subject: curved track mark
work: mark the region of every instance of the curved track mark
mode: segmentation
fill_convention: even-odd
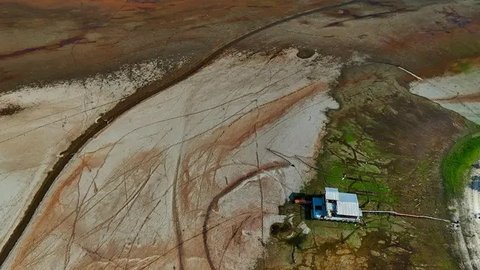
[[[263,172],[280,168],[290,167],[290,162],[275,162],[263,165],[259,167],[259,168],[244,175],[239,178],[226,187],[212,199],[208,206],[205,217],[202,230],[204,250],[205,250],[207,260],[211,269],[216,270],[216,268],[212,259],[208,245],[208,232],[209,230],[208,225],[210,217],[211,212],[213,209],[218,207],[219,200],[237,187],[245,181]]]
[[[179,266],[179,270],[184,270],[183,251],[183,238],[181,228],[179,213],[178,214],[177,197],[176,199],[178,179],[180,172],[180,166],[182,154],[183,144],[181,144],[178,159],[177,158],[176,172],[173,183],[172,200],[172,213],[176,239],[177,245],[177,253]]]

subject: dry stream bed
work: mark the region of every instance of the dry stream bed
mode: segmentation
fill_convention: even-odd
[[[476,222],[468,219],[478,202],[475,184],[467,188],[460,214],[468,222],[462,235],[453,233],[442,223],[401,218],[366,216],[363,226],[303,220],[303,211],[285,202],[292,191],[319,192],[328,185],[359,194],[363,208],[428,214],[448,219],[451,214],[440,174],[441,160],[457,138],[469,133],[478,121],[478,58],[480,50],[478,8],[467,1],[460,3],[394,1],[384,4],[371,1],[330,1],[301,5],[285,1],[280,5],[264,6],[240,4],[231,6],[221,2],[195,9],[196,3],[129,3],[120,7],[106,0],[76,11],[71,21],[52,6],[60,2],[40,2],[23,6],[3,5],[19,17],[18,25],[36,31],[29,18],[42,22],[50,20],[35,9],[49,9],[62,18],[61,23],[46,28],[45,44],[22,35],[26,48],[15,48],[10,41],[0,45],[0,78],[0,119],[6,126],[0,133],[0,238],[3,269],[329,269],[475,269],[477,264],[476,237],[464,236],[478,230]],[[40,63],[46,59],[59,63],[33,73],[34,66],[25,63]],[[11,34],[13,15],[0,19]],[[38,79],[55,83],[20,86]],[[189,20],[164,19],[177,12]],[[464,239],[466,248],[458,250],[452,243]],[[79,37],[62,36],[72,26]],[[83,64],[77,64],[78,56],[85,55]],[[88,10],[90,18],[80,17]]]

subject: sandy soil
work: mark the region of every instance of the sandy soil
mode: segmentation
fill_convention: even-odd
[[[94,76],[84,80],[58,82],[50,85],[24,87],[15,92],[0,95],[0,111],[5,111],[0,117],[3,127],[0,131],[0,175],[1,179],[0,184],[0,243],[4,243],[5,239],[19,220],[25,207],[53,164],[70,143],[95,121],[99,115],[113,107],[118,101],[131,94],[138,88],[150,81],[161,78],[164,72],[158,60],[132,66],[125,66],[120,70],[114,73]],[[15,108],[9,112],[6,108]]]
[[[328,86],[339,74],[339,65],[334,59],[316,54],[307,59],[298,58],[293,48],[274,55],[233,53],[226,55],[190,78],[153,97],[122,116],[87,145],[68,166],[54,186],[6,266],[15,269],[23,269],[33,264],[41,268],[60,262],[67,268],[104,268],[149,266],[154,269],[176,266],[199,269],[247,269],[252,266],[268,238],[269,224],[279,219],[277,206],[283,203],[292,190],[298,190],[307,178],[309,167],[295,159],[285,159],[271,153],[266,148],[274,149],[288,156],[299,155],[307,159],[313,157],[319,138],[319,133],[326,121],[325,111],[338,105],[327,95]]]

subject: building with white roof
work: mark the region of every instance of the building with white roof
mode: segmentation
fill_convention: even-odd
[[[325,195],[322,197],[314,197],[312,200],[312,218],[317,219],[323,219],[336,221],[359,222],[362,216],[362,212],[359,206],[357,195],[352,193],[347,193],[339,192],[337,188],[331,188],[327,187],[325,190]]]

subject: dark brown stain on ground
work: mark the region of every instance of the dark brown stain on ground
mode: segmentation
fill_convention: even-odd
[[[53,80],[78,79],[98,73],[111,72],[126,64],[132,64],[154,58],[168,59],[174,62],[183,60],[187,56],[195,59],[188,59],[186,64],[192,64],[203,55],[242,35],[278,19],[307,10],[341,2],[330,0],[319,0],[306,3],[295,1],[274,1],[272,5],[260,7],[245,2],[217,1],[206,2],[189,0],[180,2],[172,0],[160,1],[147,0],[133,1],[121,1],[109,0],[80,2],[51,0],[41,1],[7,1],[0,3],[4,16],[0,17],[0,26],[5,29],[9,40],[15,40],[19,48],[0,47],[0,68],[16,76],[0,81],[0,92],[12,90],[20,85]],[[35,32],[39,35],[44,32],[46,38],[54,40],[49,43],[25,48],[23,44],[29,44],[39,38],[20,34],[19,30]],[[85,31],[96,34],[100,38],[84,39]],[[51,27],[59,28],[56,32],[38,26],[49,23]],[[134,27],[128,26],[137,23],[142,25]],[[37,20],[42,24],[34,24]]]
[[[371,123],[371,127],[365,130],[386,147],[384,148],[400,155],[409,156],[413,158],[420,158],[432,151],[433,148],[441,152],[445,149],[448,143],[442,137],[451,137],[460,131],[454,122],[459,122],[462,126],[466,123],[460,118],[453,118],[450,112],[441,109],[436,105],[412,100],[412,98],[399,95],[394,95],[388,105],[396,112],[375,112],[370,115],[373,119],[377,119],[376,123]],[[436,136],[436,134],[442,134],[442,136]]]
[[[315,50],[307,48],[302,48],[298,50],[297,57],[301,58],[302,59],[307,59],[311,57],[315,54]]]
[[[16,104],[10,104],[12,103],[5,105],[0,105],[0,116],[5,116],[12,115],[26,109]]]
[[[4,54],[0,54],[0,61],[9,58],[16,57],[27,54],[43,50],[52,50],[52,51],[63,47],[69,45],[78,43],[86,39],[81,35],[77,35],[79,36],[76,36],[65,39],[60,40],[57,42],[40,46],[27,48],[16,51],[9,53]]]

